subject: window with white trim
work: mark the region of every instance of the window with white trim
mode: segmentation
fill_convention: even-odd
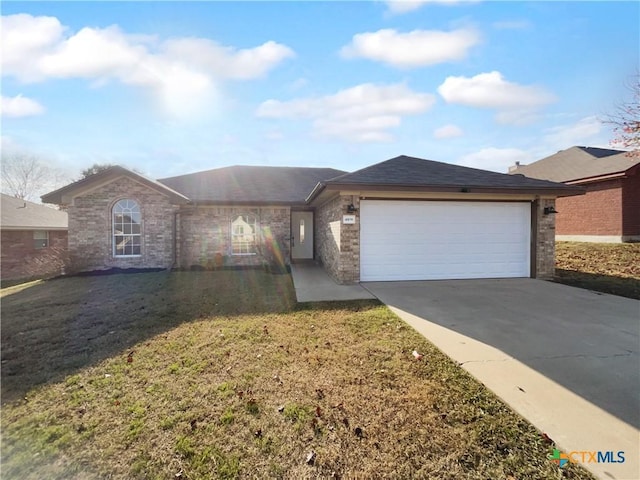
[[[49,247],[49,238],[48,231],[33,231],[33,245],[34,249],[43,249]]]
[[[122,199],[113,206],[113,254],[118,257],[137,256],[141,255],[141,211],[137,202],[131,199]]]
[[[257,221],[255,216],[247,215],[238,215],[231,223],[231,235],[232,255],[255,255],[257,252]]]

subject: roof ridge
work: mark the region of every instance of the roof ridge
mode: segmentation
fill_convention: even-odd
[[[332,170],[342,172],[343,170],[331,167],[283,166],[261,165],[230,165],[221,167],[204,170],[157,179],[158,182],[162,182],[166,180],[170,180],[193,175],[199,175],[206,174],[223,170],[228,170],[234,168],[252,168],[277,169],[282,170],[286,169],[293,170]]]

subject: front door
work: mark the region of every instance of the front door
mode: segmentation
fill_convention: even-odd
[[[292,259],[313,259],[313,240],[314,236],[313,229],[313,212],[307,211],[295,211],[291,213],[291,255]]]

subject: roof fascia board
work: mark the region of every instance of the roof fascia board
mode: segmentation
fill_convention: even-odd
[[[322,182],[318,182],[311,192],[310,193],[305,200],[305,203],[308,204],[312,202],[318,195],[320,195],[325,188],[326,187],[326,183]]]
[[[540,187],[536,188],[530,187],[526,188],[500,187],[452,186],[432,186],[426,185],[422,186],[410,185],[385,185],[363,184],[330,184],[326,186],[326,190],[353,191],[362,191],[364,190],[380,192],[384,191],[407,192],[471,193],[501,194],[524,194],[558,196],[568,196],[584,194],[587,190],[579,186],[555,187]],[[462,191],[464,188],[466,192]]]

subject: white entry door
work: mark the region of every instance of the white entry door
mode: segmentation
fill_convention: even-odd
[[[291,239],[292,244],[291,249],[291,253],[292,259],[313,259],[313,239],[314,235],[313,228],[313,212],[301,212],[295,211],[291,213],[291,228],[292,232]]]
[[[528,277],[530,273],[530,202],[500,202],[408,201],[363,200],[360,205],[361,265],[361,281],[415,280],[521,277]]]

